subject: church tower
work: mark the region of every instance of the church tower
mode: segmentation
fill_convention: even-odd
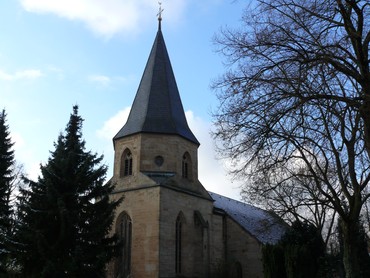
[[[107,270],[108,277],[138,278],[205,277],[231,277],[235,278],[250,277],[263,278],[262,246],[266,244],[276,244],[286,231],[286,225],[274,214],[211,192],[207,192],[198,179],[198,141],[188,126],[178,89],[161,29],[161,11],[160,9],[158,30],[134,100],[127,121],[113,139],[115,156],[113,176],[111,182],[115,184],[115,190],[109,197],[116,200],[123,197],[123,201],[117,209],[111,233],[116,233],[122,243],[120,255],[112,261]]]
[[[213,207],[213,200],[198,179],[198,141],[188,126],[178,89],[161,29],[161,17],[159,13],[158,30],[127,121],[113,139],[114,145],[114,172],[112,180],[117,188],[111,198],[125,198],[116,212],[116,219],[113,229],[123,241],[121,257],[117,258],[109,269],[109,277],[165,277],[190,276],[207,277],[209,270],[209,233],[208,229]]]

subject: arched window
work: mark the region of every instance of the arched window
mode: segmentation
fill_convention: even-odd
[[[131,219],[127,213],[122,212],[117,219],[116,228],[116,232],[118,237],[121,244],[121,248],[119,257],[117,258],[115,270],[115,277],[128,277],[131,272],[131,252],[132,230],[132,223]]]
[[[178,274],[182,273],[182,253],[183,231],[184,217],[182,212],[180,212],[176,220],[176,225],[175,230],[176,228],[175,239],[175,270],[176,274]]]
[[[185,152],[182,158],[182,177],[188,179],[191,177],[191,160],[190,156],[188,152]]]
[[[120,176],[123,177],[132,175],[133,164],[133,160],[131,151],[128,149],[126,149],[122,154],[121,159],[120,172]]]
[[[243,277],[242,272],[242,266],[240,262],[234,262],[231,267],[229,277],[232,278],[241,278]]]

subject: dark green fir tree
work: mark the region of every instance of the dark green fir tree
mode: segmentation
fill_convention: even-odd
[[[0,114],[0,274],[6,273],[10,262],[9,259],[9,243],[11,235],[12,217],[11,195],[12,191],[13,182],[15,178],[13,174],[13,169],[15,165],[14,150],[12,149],[13,145],[10,136],[8,126],[6,123],[6,114],[4,109]]]
[[[104,277],[106,264],[112,259],[117,249],[116,237],[109,234],[113,222],[114,212],[121,200],[111,201],[108,196],[114,189],[114,185],[105,182],[107,167],[101,164],[103,157],[85,150],[85,142],[82,138],[82,126],[83,120],[78,114],[78,107],[74,106],[64,134],[60,135],[46,165],[41,166],[41,175],[36,182],[28,181],[28,188],[22,189],[19,204],[17,238],[19,247],[17,259],[22,275],[29,277]]]

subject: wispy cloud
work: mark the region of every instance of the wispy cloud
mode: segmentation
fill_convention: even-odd
[[[64,70],[58,67],[51,65],[50,64],[47,68],[47,72],[48,71],[57,77],[58,80],[63,80],[65,77]]]
[[[216,156],[215,145],[211,137],[210,132],[212,127],[211,123],[203,120],[202,118],[195,116],[193,112],[190,110],[186,112],[186,117],[190,128],[197,138],[201,145],[200,145],[198,153],[198,165],[199,179],[207,190],[214,192],[236,199],[240,199],[240,183],[232,181],[230,177],[227,173],[228,166],[227,165],[229,161],[217,159]]]
[[[136,32],[146,24],[149,18],[153,18],[158,8],[158,1],[148,0],[84,0],[67,0],[61,1],[39,0],[19,0],[23,8],[29,12],[42,13],[51,13],[67,19],[80,21],[85,23],[88,28],[101,35],[109,37],[120,32]],[[186,0],[172,0],[165,3],[165,10],[168,11],[168,20],[172,22],[180,17],[184,10],[186,5]]]
[[[39,78],[43,75],[41,71],[36,69],[29,69],[25,70],[17,71],[14,73],[9,73],[2,70],[0,70],[0,80],[10,81],[26,79],[35,79]]]
[[[99,84],[105,86],[109,85],[110,81],[111,83],[111,78],[107,76],[103,75],[90,75],[89,77],[88,75],[88,80],[92,82],[98,83]]]
[[[92,74],[86,77],[88,81],[104,87],[112,85],[114,82],[125,83],[129,83],[133,81],[137,81],[137,77],[135,75],[119,76],[109,76],[102,74]]]
[[[97,134],[100,138],[105,139],[111,141],[112,139],[122,126],[126,123],[131,107],[127,107],[120,111],[105,122],[102,128],[97,131]]]
[[[16,151],[17,151],[22,148],[25,144],[24,140],[20,134],[15,132],[12,132],[11,137],[12,142],[14,143],[14,147]]]

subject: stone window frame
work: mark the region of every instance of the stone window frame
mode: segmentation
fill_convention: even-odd
[[[189,179],[193,178],[192,177],[192,162],[191,157],[189,153],[190,152],[185,152],[182,157],[182,178]]]
[[[183,228],[185,223],[185,219],[184,215],[182,211],[180,211],[176,219],[175,228],[175,272],[176,274],[180,274],[182,273],[183,265],[183,255],[182,257],[183,251],[183,234],[184,236]]]
[[[124,177],[131,176],[133,173],[133,158],[131,150],[128,148],[126,148],[123,152],[121,157],[120,172],[120,177]]]
[[[229,275],[231,276],[229,277],[238,278],[242,278],[243,276],[242,268],[242,264],[238,261],[236,261],[232,263]]]
[[[118,239],[122,245],[119,255],[116,259],[115,270],[115,277],[128,277],[131,273],[131,263],[132,241],[132,220],[130,216],[125,212],[121,212],[116,221],[116,232]]]

